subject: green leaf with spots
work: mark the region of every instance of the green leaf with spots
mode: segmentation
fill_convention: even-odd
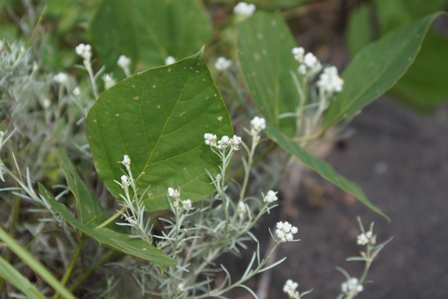
[[[218,173],[219,158],[205,145],[203,135],[208,132],[221,136],[226,135],[232,136],[233,132],[227,109],[212,79],[203,57],[203,49],[195,55],[179,61],[172,65],[151,69],[127,78],[102,94],[90,111],[87,118],[87,137],[98,174],[110,192],[117,198],[122,191],[120,186],[116,183],[124,173],[124,168],[120,162],[125,154],[131,158],[131,168],[134,178],[140,177],[136,182],[140,193],[150,186],[144,201],[148,210],[164,209],[169,207],[166,196],[168,187],[180,188],[182,197],[194,201],[202,200],[213,192],[206,169],[213,173]]]
[[[331,182],[346,192],[356,197],[359,201],[378,214],[384,217],[390,221],[390,218],[371,202],[369,200],[359,186],[337,173],[331,165],[313,156],[304,150],[289,138],[276,129],[271,126],[268,126],[265,131],[269,138],[275,142],[285,150],[300,159],[303,164],[313,169],[314,170],[325,179]]]
[[[62,218],[75,228],[81,231],[94,239],[101,244],[112,248],[116,250],[157,264],[162,267],[172,267],[176,266],[176,262],[172,259],[166,256],[163,252],[152,245],[140,239],[130,238],[127,234],[123,234],[111,229],[105,227],[101,228],[95,228],[87,226],[81,222],[72,215],[64,204],[58,202],[43,185],[39,184],[39,193],[47,202],[51,206],[52,210],[59,214]]]
[[[291,71],[297,73],[298,63],[294,58],[291,52],[296,44],[284,20],[283,16],[279,13],[258,12],[238,25],[238,52],[241,69],[248,86],[251,95],[257,106],[261,111],[269,124],[279,129],[288,136],[294,135],[296,128],[295,119],[291,118],[283,119],[279,119],[280,114],[288,112],[295,112],[296,108],[299,104],[299,97],[292,78]]]
[[[202,4],[195,0],[184,0],[180,1],[166,0],[131,0],[127,1],[117,0],[102,0],[99,5],[89,28],[93,39],[95,48],[101,60],[109,69],[115,66],[119,55],[129,56],[138,69],[161,65],[163,65],[166,57],[173,56],[177,59],[191,55],[210,40],[211,34],[211,24],[210,19]]]
[[[431,24],[441,13],[435,13],[395,30],[391,32],[379,40],[365,47],[354,58],[343,74],[344,82],[344,89],[336,98],[332,103],[326,113],[323,125],[325,130],[343,120],[354,116],[357,112],[390,89],[405,73],[413,62],[419,51],[426,34]]]

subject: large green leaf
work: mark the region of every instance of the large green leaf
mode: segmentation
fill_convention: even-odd
[[[56,201],[51,194],[43,185],[39,184],[39,190],[40,194],[50,205],[53,210],[59,214],[66,221],[71,225],[102,244],[124,253],[130,255],[155,263],[162,267],[173,267],[177,264],[175,261],[168,257],[161,251],[156,248],[152,245],[140,239],[132,238],[125,234],[122,234],[107,228],[92,228],[82,223],[71,214],[65,205]]]
[[[406,73],[389,92],[393,96],[403,103],[414,108],[423,113],[432,113],[441,102],[448,100],[448,60],[446,56],[448,52],[448,38],[438,33],[434,30],[430,30],[427,35],[423,43],[422,48],[415,61]]]
[[[100,204],[91,191],[80,178],[74,166],[64,151],[60,150],[58,153],[58,161],[66,179],[69,188],[75,197],[77,210],[77,215],[80,222],[92,228],[97,226],[104,222],[108,218]]]
[[[442,13],[434,13],[424,18],[393,31],[388,34],[379,40],[367,46],[361,51],[354,58],[343,74],[344,81],[345,81],[343,90],[332,103],[326,113],[323,126],[325,130],[343,120],[351,117],[361,109],[377,98],[393,86],[397,81],[407,70],[414,60],[420,49],[423,40],[433,20]]]
[[[238,25],[238,51],[241,69],[248,86],[251,95],[257,106],[261,111],[268,122],[289,136],[295,135],[295,119],[291,118],[279,120],[279,115],[288,112],[294,112],[299,103],[299,98],[291,75],[291,71],[297,73],[298,63],[294,58],[291,52],[296,45],[286,24],[282,15],[279,13],[258,12],[246,20]]]
[[[390,218],[371,202],[369,200],[359,186],[337,173],[332,166],[325,162],[316,158],[304,150],[294,142],[272,126],[268,126],[265,131],[269,138],[275,142],[285,150],[300,159],[303,164],[313,169],[314,170],[325,179],[331,182],[346,192],[352,195],[369,208],[390,221]]]
[[[232,128],[227,110],[211,77],[201,51],[195,55],[168,66],[151,69],[124,80],[105,92],[90,110],[87,119],[87,137],[98,174],[110,192],[118,198],[122,188],[113,180],[119,180],[125,171],[120,162],[125,154],[131,158],[131,167],[134,178],[142,174],[137,181],[137,187],[141,193],[150,185],[149,191],[144,199],[146,207],[151,210],[169,208],[166,196],[168,187],[181,188],[182,198],[189,198],[193,201],[201,200],[213,192],[206,169],[212,172],[218,172],[219,159],[204,142],[204,133],[210,132],[220,136],[233,134]]]
[[[180,1],[166,0],[132,0],[128,1],[116,0],[102,0],[99,5],[90,27],[92,37],[101,62],[109,68],[115,65],[119,55],[125,55],[131,58],[134,63],[139,63],[139,69],[164,64],[165,57],[172,56],[179,58],[185,57],[194,53],[203,45],[209,41],[211,34],[211,26],[209,17],[202,5],[197,0],[184,0]]]

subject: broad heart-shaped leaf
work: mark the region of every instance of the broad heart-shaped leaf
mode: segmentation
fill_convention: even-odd
[[[361,51],[354,58],[343,74],[344,84],[344,89],[332,103],[326,113],[323,125],[323,129],[327,129],[333,125],[343,120],[351,117],[361,109],[384,93],[395,84],[400,77],[402,77],[414,60],[420,49],[423,40],[429,27],[435,18],[442,14],[440,13],[434,13],[424,18],[402,27],[391,32],[379,40],[367,46]]]
[[[166,0],[102,0],[99,5],[90,26],[91,33],[95,47],[102,63],[111,68],[116,65],[117,60],[120,55],[125,55],[131,58],[134,64],[139,64],[138,69],[162,65],[168,56],[173,56],[177,59],[191,55],[197,51],[200,47],[208,42],[211,36],[211,26],[210,19],[202,4],[195,0],[184,0],[180,1]]]
[[[304,150],[294,142],[272,126],[267,126],[265,132],[271,140],[272,140],[285,150],[300,159],[303,164],[313,169],[314,170],[325,179],[331,182],[346,192],[352,195],[369,208],[378,214],[390,221],[390,218],[371,202],[368,199],[360,187],[337,173],[331,165],[313,156]]]
[[[139,177],[136,183],[140,193],[150,187],[144,199],[147,210],[168,209],[167,194],[167,187],[180,188],[182,198],[194,201],[202,200],[214,191],[206,170],[216,174],[221,160],[205,145],[203,135],[208,132],[220,136],[225,135],[232,136],[233,132],[227,109],[210,75],[201,51],[195,55],[182,60],[172,65],[152,69],[135,75],[124,80],[105,92],[92,107],[87,118],[87,137],[98,174],[110,192],[117,198],[123,192],[121,188],[114,180],[119,181],[124,172],[124,167],[120,162],[125,154],[130,157],[133,178]]]
[[[108,218],[100,204],[91,191],[80,178],[74,166],[64,151],[60,150],[58,152],[58,161],[66,179],[68,187],[75,197],[77,210],[77,215],[80,222],[92,228],[99,225],[108,219]]]
[[[279,115],[288,112],[295,112],[299,102],[299,98],[291,75],[291,71],[297,73],[298,62],[294,60],[293,56],[291,52],[296,45],[286,24],[282,15],[279,13],[258,12],[238,25],[238,52],[241,69],[252,97],[256,104],[270,124],[279,129],[288,136],[293,136],[295,132],[295,118],[290,118],[279,120]]]
[[[172,267],[176,266],[176,262],[172,259],[168,257],[161,251],[150,244],[140,239],[131,238],[126,234],[120,233],[105,227],[101,228],[93,228],[86,225],[81,222],[72,215],[64,204],[58,202],[43,185],[39,184],[39,193],[50,205],[52,209],[56,212],[66,221],[75,228],[96,240],[101,244],[112,248],[116,250],[157,264],[162,267]]]

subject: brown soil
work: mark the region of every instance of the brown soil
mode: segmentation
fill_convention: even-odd
[[[340,147],[335,147],[327,158],[337,171],[360,185],[370,199],[392,219],[391,223],[378,216],[352,198],[340,192],[320,178],[315,177],[314,183],[299,186],[299,197],[295,204],[299,213],[287,220],[298,226],[301,242],[282,245],[277,256],[288,256],[285,263],[272,272],[269,298],[287,298],[282,292],[283,283],[290,278],[299,282],[299,290],[315,289],[307,298],[335,298],[339,292],[344,276],[334,269],[338,266],[345,268],[354,276],[360,275],[362,268],[359,262],[345,262],[346,257],[356,255],[359,249],[355,243],[357,230],[356,216],[360,215],[366,226],[373,220],[380,241],[393,237],[392,241],[380,254],[367,277],[374,283],[366,285],[359,298],[422,298],[443,299],[448,298],[448,198],[448,126],[447,107],[434,117],[425,118],[388,101],[380,100],[368,107],[350,125],[357,132]]]

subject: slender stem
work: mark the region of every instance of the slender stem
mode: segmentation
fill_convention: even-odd
[[[120,216],[122,215],[122,214],[126,209],[126,207],[124,205],[120,210],[108,219],[102,223],[98,225],[95,229],[103,228],[116,219]]]
[[[92,273],[96,268],[111,258],[111,257],[115,252],[110,249],[105,253],[89,268],[85,271],[83,271],[81,275],[76,278],[76,279],[69,288],[69,290],[73,292],[76,288],[80,286]]]
[[[73,270],[77,260],[81,252],[85,239],[85,234],[81,233],[79,243],[78,241],[77,246],[70,262],[61,280],[61,283],[64,287]],[[58,299],[60,294],[57,291],[53,297],[53,299]]]
[[[240,196],[239,201],[241,202],[243,199],[246,192],[246,190],[250,173],[251,167],[252,169],[253,159],[254,154],[257,144],[257,140],[259,137],[258,133],[254,136],[252,136],[252,141],[251,148],[248,154],[248,160],[246,165],[244,165],[244,173],[245,171],[244,177],[243,184],[240,191]]]

